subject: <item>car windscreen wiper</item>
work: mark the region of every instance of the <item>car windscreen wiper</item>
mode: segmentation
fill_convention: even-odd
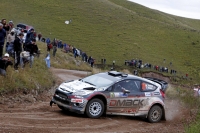
[[[84,82],[94,86],[97,86],[89,82],[85,81]]]

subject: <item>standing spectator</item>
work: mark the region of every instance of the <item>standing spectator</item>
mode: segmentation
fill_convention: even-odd
[[[115,60],[113,60],[113,69],[115,66]]]
[[[10,20],[8,24],[10,28],[10,32],[14,27],[14,24],[12,20]]]
[[[26,63],[29,62],[30,58],[30,52],[26,51],[24,51],[20,53],[20,64],[21,68],[24,68]]]
[[[34,37],[34,40],[33,38],[31,42],[27,44],[27,51],[31,52],[30,53],[30,67],[31,69],[34,61],[34,55],[37,54],[38,54],[38,47],[36,43],[36,39]]]
[[[49,52],[51,48],[50,47],[51,42],[49,38],[46,39],[47,49],[48,53]]]
[[[82,61],[86,62],[85,61],[85,57],[86,53],[84,52],[83,51],[81,57],[82,55]]]
[[[46,43],[47,45],[51,43],[50,39],[48,38],[46,38]]]
[[[35,38],[36,40],[37,34],[34,30],[33,34],[33,38]]]
[[[72,50],[73,50],[74,57],[76,58],[77,56],[77,51],[75,47],[74,46]]]
[[[91,64],[91,56],[89,56],[88,61],[89,64]]]
[[[57,50],[57,42],[56,38],[54,38],[53,45],[53,56],[54,58]]]
[[[14,30],[12,30],[11,33],[8,34],[7,37],[6,50],[7,53],[8,51],[8,47],[10,44],[10,47],[13,47],[13,44],[15,39]]]
[[[63,48],[66,52],[66,48],[67,44],[65,42],[63,45]]]
[[[2,19],[2,22],[1,22],[3,25],[3,27],[6,32],[6,37],[8,33],[9,33],[10,27],[6,22],[6,19]]]
[[[41,41],[45,43],[46,39],[44,38],[42,38]]]
[[[0,74],[4,76],[6,76],[6,70],[9,65],[13,65],[12,61],[9,59],[9,55],[7,52],[2,59],[0,61]]]
[[[91,56],[91,66],[92,68],[94,64],[94,60]]]
[[[38,35],[38,41],[40,41],[42,36],[41,31]]]
[[[61,48],[61,42],[62,44],[61,40],[59,40],[57,41],[58,47],[59,48]]]
[[[197,90],[197,95],[199,98],[200,94],[200,85],[198,85]]]
[[[3,29],[3,25],[4,24],[0,23],[0,58],[2,58],[3,52],[4,43],[6,35],[6,31]]]
[[[87,53],[85,56],[85,62],[87,62],[88,58]]]
[[[34,29],[32,27],[28,32],[26,36],[25,43],[26,44],[30,43],[32,39],[36,38],[34,36]]]
[[[20,63],[20,54],[22,51],[22,46],[23,38],[24,34],[22,33],[20,33],[19,36],[16,37],[14,41],[14,45],[15,59],[16,61],[14,67],[15,70],[18,70],[18,66]]]
[[[47,67],[50,68],[50,54],[49,51],[45,59]]]
[[[170,62],[170,66],[172,66],[172,62]]]
[[[138,71],[136,70],[134,70],[133,73],[134,75],[138,75]]]

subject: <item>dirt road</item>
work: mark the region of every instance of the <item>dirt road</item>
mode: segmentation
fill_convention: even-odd
[[[5,104],[0,104],[0,133],[59,133],[78,132],[82,132],[89,133],[87,132],[98,133],[105,132],[109,133],[113,132],[126,133],[131,132],[138,133],[171,133],[184,132],[184,126],[183,124],[189,116],[187,109],[182,106],[178,101],[174,100],[166,99],[167,110],[166,108],[167,121],[163,121],[159,123],[152,124],[147,122],[142,118],[129,117],[121,116],[104,116],[99,119],[92,119],[88,118],[84,115],[79,115],[72,113],[63,112],[55,105],[52,107],[49,106],[49,102],[52,96],[55,89],[52,89],[37,97],[37,100],[34,102],[22,102],[24,103],[16,102],[12,102]],[[76,79],[85,76],[89,73],[80,71],[72,71],[60,69],[52,69],[52,72],[57,75],[58,81],[57,79],[58,84],[64,80]]]

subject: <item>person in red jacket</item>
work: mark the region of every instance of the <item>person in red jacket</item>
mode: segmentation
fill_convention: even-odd
[[[38,35],[38,39],[40,42],[42,35],[40,32]]]

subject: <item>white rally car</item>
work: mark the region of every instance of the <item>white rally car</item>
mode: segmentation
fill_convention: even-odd
[[[57,104],[59,108],[63,110],[67,110],[78,113],[83,114],[85,113],[88,117],[93,118],[98,118],[104,114],[115,115],[140,116],[145,116],[148,120],[148,121],[153,123],[158,122],[162,119],[166,120],[165,119],[165,106],[164,102],[165,94],[163,90],[162,85],[157,81],[155,82],[150,79],[143,78],[136,76],[115,71],[108,72],[100,73],[86,77],[82,79],[74,80],[62,83],[56,90],[54,95],[51,101],[50,100],[50,105]]]

